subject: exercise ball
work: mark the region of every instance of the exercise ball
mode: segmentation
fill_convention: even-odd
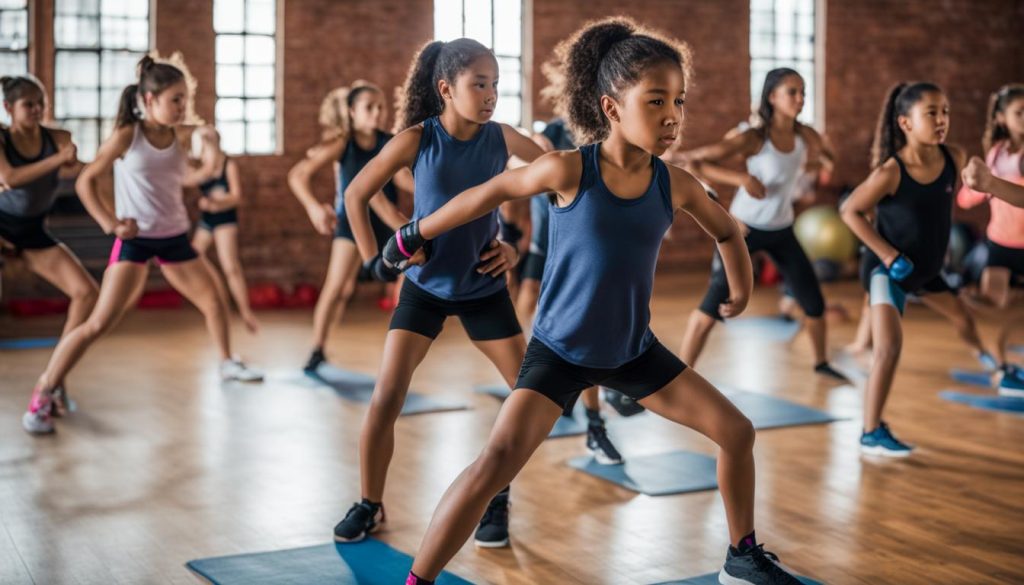
[[[798,217],[794,225],[795,234],[802,247],[812,261],[822,259],[826,259],[836,263],[843,263],[853,258],[856,252],[858,243],[856,238],[842,220],[837,210],[831,206],[820,205],[809,208]]]

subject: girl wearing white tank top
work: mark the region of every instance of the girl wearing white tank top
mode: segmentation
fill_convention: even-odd
[[[53,390],[97,338],[113,326],[142,293],[148,272],[148,259],[156,258],[167,281],[201,311],[221,356],[221,378],[226,380],[259,381],[263,376],[231,356],[226,308],[218,297],[210,271],[197,256],[187,237],[189,223],[182,199],[184,186],[195,186],[215,172],[212,168],[190,169],[187,163],[188,131],[182,125],[189,97],[185,73],[174,65],[145,56],[138,65],[139,81],[123,91],[115,130],[76,181],[76,189],[85,207],[104,230],[117,236],[95,308],[85,322],[62,337],[35,388],[22,425],[30,433],[51,433],[54,429],[51,418]],[[115,180],[115,210],[96,193],[95,180],[113,167]]]
[[[772,258],[804,313],[814,355],[814,372],[842,381],[847,379],[828,364],[826,344],[825,303],[813,267],[793,233],[794,204],[804,190],[804,180],[815,173],[824,165],[832,162],[816,130],[795,121],[804,105],[804,81],[795,70],[780,67],[767,73],[758,111],[759,126],[736,133],[713,145],[668,157],[670,162],[688,163],[692,171],[710,180],[739,187],[729,211],[744,228],[748,250],[752,253],[763,250]],[[715,270],[707,293],[699,308],[691,314],[679,356],[691,366],[695,363],[715,322],[723,319],[718,308],[730,295],[722,270]],[[737,157],[745,159],[746,172],[719,167],[716,163]]]

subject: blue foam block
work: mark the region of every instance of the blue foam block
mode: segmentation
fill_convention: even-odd
[[[1020,398],[994,395],[981,395],[947,390],[940,392],[940,397],[949,401],[968,405],[979,409],[1024,415],[1024,398]]]
[[[12,350],[31,349],[50,348],[56,346],[59,340],[57,337],[49,337],[45,338],[33,338],[11,339],[4,339],[0,340],[0,350]]]
[[[726,331],[757,339],[776,341],[788,341],[794,338],[801,328],[800,321],[786,319],[778,316],[771,316],[767,317],[743,317],[726,321]]]
[[[577,402],[572,417],[564,416],[559,417],[552,429],[548,434],[548,438],[559,438],[582,435],[586,433],[587,425],[582,411],[583,409],[579,402]],[[481,394],[488,395],[503,401],[512,393],[505,385],[488,385],[475,387],[473,392]]]
[[[839,419],[826,412],[768,395],[730,389],[725,391],[725,395],[751,420],[755,429],[765,429],[826,423],[833,422]]]
[[[708,574],[682,580],[669,581],[655,584],[653,585],[719,585],[718,573],[710,573]],[[806,577],[798,576],[798,579],[805,585],[824,585],[822,583]]]
[[[320,383],[331,387],[343,399],[367,405],[371,399],[375,383],[374,379],[367,375],[355,372],[350,372],[329,364],[321,364],[315,373],[308,376]],[[427,396],[410,391],[407,395],[400,415],[410,415],[463,410],[468,408],[467,404],[456,401],[440,399]]]
[[[991,389],[993,385],[991,379],[991,374],[987,372],[961,369],[950,369],[950,376],[953,380],[959,383],[982,387]]]
[[[716,476],[716,462],[714,458],[704,455],[682,451],[674,451],[655,455],[627,457],[623,465],[600,465],[590,456],[577,457],[570,460],[569,465],[585,473],[613,483],[629,490],[651,496],[667,495],[716,489],[718,486]]]
[[[186,563],[187,567],[215,585],[391,585],[404,583],[412,564],[411,557],[377,540],[369,539],[353,544],[328,544],[295,549],[193,560]],[[473,585],[468,581],[445,571],[437,580],[438,585]]]

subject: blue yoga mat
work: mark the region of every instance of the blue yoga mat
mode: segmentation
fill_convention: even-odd
[[[794,338],[799,331],[801,326],[799,321],[786,319],[778,316],[771,316],[767,317],[743,317],[726,321],[726,331],[739,334],[750,338],[774,341],[788,341]]]
[[[655,585],[719,585],[718,573],[709,573],[709,574],[682,580],[670,581],[654,584]],[[806,577],[798,576],[798,579],[805,585],[824,585],[822,583]]]
[[[636,492],[651,496],[658,496],[717,489],[716,470],[716,462],[714,458],[704,455],[682,451],[673,451],[654,455],[626,457],[625,463],[620,465],[599,465],[590,455],[573,458],[569,462],[570,466],[583,472]]]
[[[980,409],[1001,412],[1024,415],[1024,398],[1011,397],[992,395],[981,395],[948,390],[940,392],[940,397],[948,401],[964,404]]]
[[[751,421],[755,429],[766,429],[814,424],[822,424],[840,420],[829,413],[764,394],[760,394],[733,389],[725,390],[725,394]]]
[[[0,340],[0,350],[12,350],[31,349],[50,348],[56,346],[59,340],[57,337],[49,337],[45,338],[33,338],[11,339],[4,339]]]
[[[375,382],[373,378],[367,375],[344,370],[328,364],[322,364],[317,370],[315,374],[307,374],[310,378],[330,387],[343,399],[367,405],[371,399]],[[464,410],[469,407],[464,403],[452,400],[438,399],[409,391],[400,415],[410,415]]]
[[[377,540],[369,539],[353,544],[328,544],[295,549],[193,560],[186,563],[187,567],[215,585],[394,585],[404,583],[412,564],[411,557]],[[468,581],[446,572],[437,579],[438,585],[473,585]]]
[[[961,369],[950,369],[950,376],[955,382],[991,389],[993,385],[991,379],[991,374],[987,372]]]
[[[583,407],[577,401],[572,417],[564,416],[559,417],[552,429],[548,434],[548,438],[559,438],[582,435],[586,433],[587,425],[583,411]],[[475,387],[473,392],[494,397],[503,401],[512,393],[505,385],[488,385]]]

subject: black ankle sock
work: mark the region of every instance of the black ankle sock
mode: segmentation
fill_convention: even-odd
[[[757,544],[756,540],[755,531],[751,531],[749,534],[741,538],[738,544],[738,547],[730,547],[735,553],[742,554],[747,553],[755,548]]]
[[[427,580],[417,576],[411,570],[406,581],[405,585],[435,585],[435,582],[431,580]]]
[[[585,410],[589,425],[600,426],[604,426],[604,421],[599,410],[592,410],[588,408]]]
[[[368,498],[363,498],[361,503],[370,507],[375,511],[382,506],[382,502],[373,502],[367,499]]]

